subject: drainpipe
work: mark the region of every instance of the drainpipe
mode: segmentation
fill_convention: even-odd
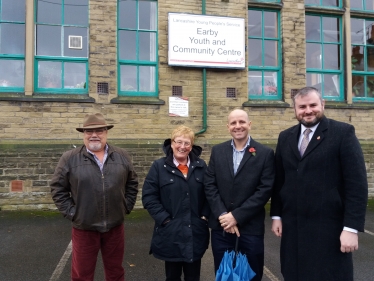
[[[200,131],[195,133],[195,135],[198,135],[204,133],[207,129],[207,99],[206,80],[206,68],[203,68],[202,72],[203,92],[203,127]],[[205,15],[206,13],[206,9],[205,11],[206,5],[206,0],[202,0],[202,15]]]

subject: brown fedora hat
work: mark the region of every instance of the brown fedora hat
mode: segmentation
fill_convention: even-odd
[[[101,113],[96,113],[94,114],[87,114],[84,119],[83,123],[83,127],[80,127],[76,128],[77,131],[82,132],[87,129],[95,129],[102,128],[106,127],[108,130],[114,127],[114,125],[108,125],[104,117]]]

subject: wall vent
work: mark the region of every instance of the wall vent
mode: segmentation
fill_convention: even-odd
[[[11,181],[11,192],[23,192],[23,181],[21,180],[15,180]]]
[[[72,49],[82,49],[82,36],[75,36],[69,35],[69,48]]]
[[[97,93],[100,94],[109,94],[109,83],[105,82],[98,82],[97,85]]]
[[[233,88],[229,87],[227,88],[226,89],[226,97],[229,98],[236,98],[237,96],[236,92],[236,88]]]
[[[291,89],[291,99],[293,100],[295,96],[299,90],[300,89]]]
[[[183,92],[182,86],[172,86],[172,96],[182,96]]]

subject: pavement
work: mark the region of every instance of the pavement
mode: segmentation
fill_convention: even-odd
[[[0,211],[0,281],[70,281],[71,245],[70,241],[71,235],[71,227],[70,222],[62,217],[58,212],[52,211]],[[124,263],[127,281],[164,281],[164,263],[148,254],[153,227],[153,220],[144,209],[139,209],[132,212],[125,220],[125,237],[126,245]],[[365,233],[359,233],[359,250],[354,253],[355,281],[363,281],[374,280],[374,200],[370,200],[367,211]],[[265,250],[265,256],[264,281],[283,281],[280,271],[279,254],[280,239],[271,234],[271,220],[268,215],[266,219]],[[202,260],[201,281],[214,281],[213,260],[211,250],[208,249]],[[102,261],[99,254],[95,276],[95,280],[104,280]]]

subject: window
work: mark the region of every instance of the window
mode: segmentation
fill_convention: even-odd
[[[341,7],[341,0],[306,0],[304,1],[306,6],[315,6],[332,7]],[[361,0],[351,0],[351,2],[354,1],[363,1]]]
[[[248,12],[248,93],[250,99],[266,99],[277,100],[281,99],[281,76],[281,51],[279,31],[280,22],[279,21],[279,12],[259,9],[250,9]]]
[[[25,66],[24,68],[25,52],[25,18],[26,10],[25,0],[0,0],[0,92],[23,92],[24,88]]]
[[[374,101],[374,20],[361,19],[357,18],[351,18],[351,46],[352,54],[351,52],[352,74],[352,95],[354,101]]]
[[[343,100],[343,82],[342,67],[341,18],[334,16],[310,15],[306,15],[306,54],[307,86],[312,86],[318,88],[321,92],[323,97],[327,100],[333,100],[338,101]]]
[[[354,10],[362,10],[372,12],[374,11],[374,0],[351,0],[350,3],[351,9]]]
[[[37,0],[36,13],[36,34],[35,77],[34,83],[35,92],[42,93],[48,92],[68,94],[87,94],[88,74],[88,0]]]
[[[248,0],[248,2],[252,2],[263,3],[279,3],[282,1],[280,0]]]
[[[118,80],[119,96],[157,96],[157,82],[158,78],[157,69],[157,2],[152,0],[137,1],[135,0],[119,0],[118,5],[118,46],[119,78]]]

